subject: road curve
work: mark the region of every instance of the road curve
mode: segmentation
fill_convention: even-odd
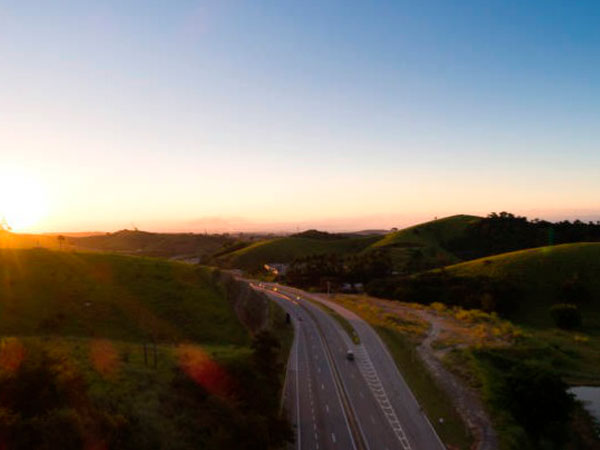
[[[296,334],[289,361],[284,394],[284,403],[297,432],[296,449],[311,449],[424,450],[436,450],[445,448],[398,371],[394,361],[375,331],[358,316],[337,304],[299,290],[273,284],[261,283],[262,287],[252,284],[256,289],[260,289],[285,309],[293,319]],[[314,301],[321,302],[347,319],[355,329],[361,340],[361,345],[355,345],[336,320],[316,305]],[[353,349],[356,361],[347,361],[346,354],[347,349]]]

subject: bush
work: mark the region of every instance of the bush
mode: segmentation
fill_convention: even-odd
[[[555,304],[550,309],[550,313],[553,320],[556,326],[560,328],[567,329],[572,329],[581,326],[581,315],[577,306],[572,304]]]
[[[557,294],[557,298],[560,303],[573,304],[586,304],[590,302],[592,298],[592,296],[586,283],[582,282],[577,276],[564,281],[560,287]]]
[[[506,376],[501,391],[502,401],[516,420],[527,432],[533,442],[538,445],[543,443],[552,444],[551,448],[564,443],[567,436],[567,426],[570,414],[574,406],[573,396],[567,392],[567,386],[559,377],[545,369],[531,365],[516,363]]]

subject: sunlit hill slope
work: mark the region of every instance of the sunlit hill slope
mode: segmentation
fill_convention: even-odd
[[[471,277],[484,276],[513,285],[523,294],[518,310],[520,318],[532,323],[550,324],[548,311],[549,306],[560,301],[557,294],[565,282],[575,280],[588,292],[587,299],[581,298],[580,308],[585,316],[584,321],[588,326],[600,327],[600,248],[600,243],[574,243],[523,250],[492,256],[449,266],[444,269],[448,274]]]

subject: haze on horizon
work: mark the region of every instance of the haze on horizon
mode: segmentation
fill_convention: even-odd
[[[401,226],[453,214],[484,214],[501,210],[548,219],[600,219],[600,27],[600,3],[593,1],[467,2],[287,2],[195,1],[145,2],[129,1],[0,2],[0,215],[18,231],[111,231],[124,228],[173,231],[292,230],[297,227],[344,230]]]

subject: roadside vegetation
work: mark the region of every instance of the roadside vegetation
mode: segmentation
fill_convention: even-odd
[[[373,326],[388,348],[405,380],[442,440],[449,448],[462,449],[466,450],[471,448],[472,437],[454,407],[450,395],[437,384],[418,356],[415,347],[424,337],[428,328],[427,322],[421,319],[415,314],[409,312],[401,314],[388,312],[364,300],[364,297],[351,295],[335,295],[330,299],[355,312]]]
[[[593,449],[598,447],[598,432],[590,415],[565,391],[568,385],[600,385],[600,341],[594,330],[564,330],[551,326],[544,328],[537,326],[517,325],[494,314],[436,303],[426,306],[363,296],[337,295],[334,300],[354,311],[375,326],[399,363],[399,367],[415,394],[424,405],[430,418],[427,386],[420,386],[419,376],[430,376],[432,368],[422,366],[422,358],[415,357],[417,353],[428,352],[481,399],[493,422],[501,449],[531,449],[544,448]],[[463,422],[458,419],[454,428],[449,426],[450,438],[443,436],[443,429],[438,430],[444,440],[451,439],[458,441],[457,431]],[[439,394],[448,401],[455,400],[461,393],[445,391]],[[439,377],[432,385],[439,384]]]
[[[0,251],[0,399],[0,438],[7,448],[60,448],[64,449],[97,448],[134,449],[140,448],[197,449],[281,448],[291,437],[290,427],[280,413],[280,398],[283,369],[289,343],[281,313],[273,309],[267,329],[251,334],[241,325],[215,271],[207,268],[162,260],[94,253],[75,253],[35,249]]]

